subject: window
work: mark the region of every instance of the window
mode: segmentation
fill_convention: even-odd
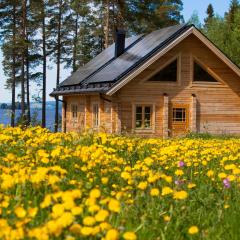
[[[193,81],[208,82],[218,82],[215,78],[210,75],[207,71],[202,68],[203,67],[198,64],[199,63],[194,62],[194,77]]]
[[[176,82],[177,80],[177,71],[178,59],[175,59],[175,60],[165,67],[159,72],[147,81],[158,82],[167,82],[165,81]]]
[[[93,127],[98,127],[99,125],[99,105],[97,104],[93,104]]]
[[[78,115],[78,108],[77,104],[73,104],[71,105],[72,117],[74,119],[76,119]]]
[[[150,106],[136,106],[135,114],[136,112],[135,121],[135,125],[136,129],[151,129],[152,125],[152,107]]]
[[[173,108],[173,122],[180,122],[178,123],[182,122],[186,122],[186,108]]]

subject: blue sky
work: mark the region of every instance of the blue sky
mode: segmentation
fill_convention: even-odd
[[[222,16],[223,16],[226,11],[227,11],[229,6],[230,0],[198,0],[200,1],[194,0],[183,0],[184,8],[182,13],[184,17],[185,21],[187,21],[195,10],[198,12],[200,20],[203,21],[203,20],[206,16],[206,10],[209,3],[213,3],[212,4],[216,13]],[[5,83],[5,78],[4,76],[1,61],[2,63],[2,54],[0,50],[0,102],[10,102],[11,100],[11,93],[10,91],[5,89],[4,87]],[[56,76],[56,68],[54,67],[50,70],[48,70],[47,75],[47,100],[53,100],[53,99],[49,97],[49,94],[55,86]],[[61,69],[61,81],[65,79],[70,73],[70,71],[69,70]],[[37,87],[33,85],[35,84],[31,84],[31,93],[35,95]]]

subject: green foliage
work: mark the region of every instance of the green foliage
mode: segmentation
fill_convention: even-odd
[[[229,10],[225,15],[224,17],[221,17],[217,15],[213,17],[211,17],[205,25],[203,29],[203,31],[211,41],[217,45],[232,61],[239,65],[240,65],[240,50],[239,46],[240,36],[239,28],[240,24],[240,6],[238,0],[232,0]]]
[[[165,1],[161,0],[147,1],[130,0],[132,1],[125,0],[125,19],[127,28],[132,32],[137,33],[145,33],[153,31],[160,28],[177,24],[183,21],[183,18],[181,14],[183,4],[181,0],[169,0]]]
[[[195,10],[188,21],[188,24],[192,24],[199,29],[201,29],[202,26],[201,25],[200,19],[199,18],[197,10],[196,12]]]

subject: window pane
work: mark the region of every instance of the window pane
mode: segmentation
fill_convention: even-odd
[[[142,121],[142,114],[136,114],[136,120],[141,121]]]
[[[144,128],[145,127],[146,128],[150,128],[151,127],[151,123],[152,122],[148,121],[145,120]]]
[[[99,124],[99,109],[98,104],[94,104],[93,107],[93,123],[94,127],[97,127]]]
[[[141,128],[142,126],[142,120],[136,120],[136,128]]]
[[[148,80],[148,81],[152,81],[156,82],[161,81],[171,81],[176,82],[177,80],[177,59],[175,59],[175,60],[164,68],[158,73]]]
[[[146,122],[146,120],[149,121],[150,121],[151,117],[151,114],[145,114],[144,118],[145,120]]]
[[[136,109],[136,113],[138,114],[142,114],[142,107],[141,106],[137,106]]]
[[[135,126],[137,128],[147,129],[151,128],[151,119],[152,107],[150,106],[137,106],[136,108],[135,121],[136,119]]]
[[[213,78],[208,72],[201,67],[198,63],[194,62],[194,81],[212,82],[219,82]]]
[[[145,108],[145,114],[150,114],[151,112],[151,108],[152,107],[148,106],[146,107]]]
[[[77,110],[77,105],[73,104],[72,106],[71,104],[72,118],[77,118],[77,112],[78,108]]]
[[[174,108],[173,111],[173,121],[176,122],[185,122],[186,120],[186,109],[184,108]]]

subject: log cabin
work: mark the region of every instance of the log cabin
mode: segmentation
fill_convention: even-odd
[[[57,87],[50,95],[54,97],[63,96],[62,119],[62,130],[80,132],[88,128],[98,131],[121,134],[126,133],[143,136],[156,137],[172,137],[184,135],[190,132],[218,134],[240,134],[240,69],[233,62],[193,25],[182,24],[161,29],[146,35],[141,35],[125,38],[125,31],[116,32],[116,42],[85,65],[81,67]]]

